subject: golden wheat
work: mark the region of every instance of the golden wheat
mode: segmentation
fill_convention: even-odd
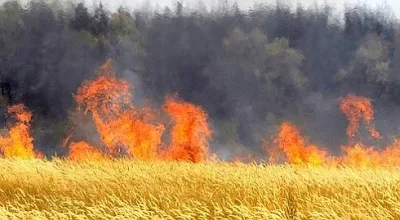
[[[46,161],[36,160],[0,159],[0,219],[364,219],[400,219],[400,173],[395,169],[312,168],[291,166],[272,166],[213,163],[196,164],[158,161],[152,162],[119,160],[96,162],[77,163],[61,160]]]

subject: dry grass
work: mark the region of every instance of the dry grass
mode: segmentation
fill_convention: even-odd
[[[60,160],[49,162],[35,160],[29,161],[0,159],[0,219],[228,219],[392,219],[400,219],[400,174],[398,170],[370,169],[363,170],[328,168],[314,168],[283,166],[253,166],[220,164],[196,164],[169,162],[114,161],[86,163],[76,163]]]

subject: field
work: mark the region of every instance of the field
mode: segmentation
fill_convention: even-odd
[[[400,219],[400,173],[396,170],[383,169],[315,168],[296,166],[276,166],[212,163],[198,164],[162,161],[152,162],[121,160],[79,163],[62,160],[44,161],[38,160],[0,159],[0,219],[228,219],[381,219]]]

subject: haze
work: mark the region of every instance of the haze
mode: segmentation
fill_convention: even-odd
[[[300,1],[302,5],[311,6],[315,3],[320,4],[328,3],[330,6],[334,6],[339,9],[343,9],[347,5],[352,5],[362,3],[364,3],[372,7],[379,6],[386,4],[390,6],[397,17],[399,17],[400,13],[400,1],[394,0],[386,0],[388,1],[380,0],[322,0],[301,0],[303,1],[295,0],[285,0],[285,2],[291,5],[296,6]],[[137,7],[144,4],[149,1],[152,6],[160,5],[158,6],[162,8],[166,6],[171,6],[177,1],[171,0],[143,0],[139,1],[119,0],[102,0],[103,3],[111,8],[115,8],[121,5],[131,7]],[[270,1],[266,0],[262,1],[258,0],[235,0],[237,1],[230,0],[226,0],[228,3],[232,3],[236,2],[243,9],[247,9],[254,6],[254,3],[264,3],[266,2],[275,3],[275,1]],[[199,2],[204,2],[207,7],[213,6],[218,4],[219,2],[223,2],[224,0],[183,0],[184,5],[190,5],[195,6],[199,4]],[[96,3],[100,2],[100,0],[85,0],[89,3]]]

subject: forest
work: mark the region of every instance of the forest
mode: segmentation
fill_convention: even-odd
[[[213,132],[211,148],[223,158],[239,154],[262,154],[263,139],[274,133],[281,122],[288,119],[312,137],[312,142],[326,147],[335,152],[340,152],[339,146],[345,144],[347,120],[338,107],[340,98],[350,93],[372,98],[376,111],[375,122],[377,127],[387,138],[400,134],[400,119],[396,116],[400,106],[400,44],[399,25],[391,9],[384,5],[374,8],[364,5],[348,7],[339,13],[331,5],[320,5],[307,8],[300,5],[293,9],[280,0],[273,5],[259,4],[248,10],[241,9],[235,4],[222,3],[210,10],[203,7],[186,8],[178,1],[172,8],[154,9],[149,7],[108,9],[101,4],[91,8],[83,3],[74,4],[58,1],[32,0],[24,4],[17,1],[7,1],[0,6],[0,81],[1,91],[0,104],[1,126],[5,127],[8,119],[5,114],[8,105],[23,103],[34,113],[32,132],[36,147],[47,155],[54,155],[60,152],[62,139],[68,134],[68,125],[74,122],[72,111],[75,107],[73,95],[83,82],[96,76],[95,69],[108,59],[114,60],[117,75],[133,84],[134,104],[150,103],[155,106],[160,106],[168,94],[176,94],[184,100],[199,105],[207,111]],[[386,144],[378,140],[377,146]]]

